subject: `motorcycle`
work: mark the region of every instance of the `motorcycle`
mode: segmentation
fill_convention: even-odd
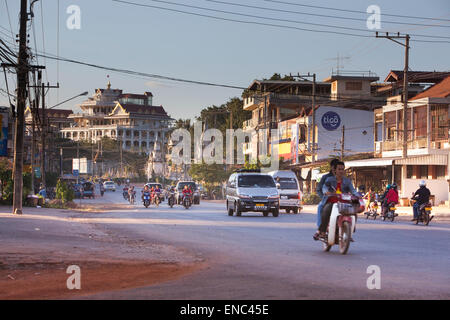
[[[143,203],[146,208],[148,208],[150,204],[150,193],[148,192],[144,192],[142,197],[143,199]]]
[[[319,240],[323,242],[323,250],[327,252],[330,250],[333,245],[339,245],[339,250],[341,254],[346,254],[348,251],[352,237],[352,235],[355,231],[356,225],[356,215],[364,211],[364,201],[359,197],[348,194],[333,194],[338,200],[338,202],[334,203],[332,209],[327,234],[325,238],[319,238]]]
[[[123,191],[123,196],[126,201],[130,201],[129,200],[128,188],[124,188]]]
[[[373,217],[374,221],[378,215],[377,211],[378,209],[378,204],[375,200],[374,202],[371,202],[369,206],[369,211],[365,212],[366,218],[367,220],[369,217]]]
[[[176,201],[175,196],[175,192],[171,190],[170,192],[169,190],[169,195],[167,200],[168,202],[168,204],[172,209]]]
[[[185,195],[182,202],[184,207],[186,208],[184,209],[189,209],[192,204],[192,201],[191,196]]]
[[[391,220],[392,223],[397,215],[398,216],[399,215],[395,212],[397,208],[396,208],[394,203],[390,203],[387,208],[387,210],[385,214],[384,214],[382,218],[384,222],[387,219]]]
[[[421,222],[425,225],[428,226],[429,222],[435,217],[432,215],[431,216],[432,207],[430,202],[420,205],[419,210],[419,216],[418,218],[415,222],[416,226],[419,222]]]
[[[156,208],[157,206],[158,208],[161,201],[160,196],[160,192],[155,191],[153,194],[152,199],[152,203],[156,205]]]
[[[131,194],[131,196],[129,193],[129,200],[130,204],[134,205],[135,201],[136,192],[134,190]]]

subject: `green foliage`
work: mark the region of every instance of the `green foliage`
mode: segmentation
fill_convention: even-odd
[[[223,164],[210,164],[203,163],[199,164],[192,164],[190,169],[189,174],[194,180],[202,182],[206,190],[208,191],[212,190],[216,186],[221,185],[228,178],[229,174],[225,168]]]
[[[1,197],[1,202],[8,205],[11,205],[13,201],[14,188],[14,184],[12,174],[12,168],[10,163],[6,159],[0,160],[0,172],[1,188],[2,192]],[[27,197],[31,192],[31,173],[23,172],[23,186],[22,199],[24,204]]]
[[[58,180],[56,187],[56,199],[63,201],[62,202],[62,203],[66,203],[72,201],[74,198],[74,192],[72,188],[64,181],[62,180]]]
[[[305,194],[303,197],[303,203],[306,205],[315,205],[320,203],[321,199],[316,193],[312,193],[314,194]]]

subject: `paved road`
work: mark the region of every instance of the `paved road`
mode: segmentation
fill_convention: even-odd
[[[158,208],[153,207],[146,209],[139,202],[135,206],[90,216],[83,215],[83,219],[111,232],[165,244],[174,245],[203,256],[208,263],[207,268],[178,280],[141,288],[97,294],[89,298],[136,299],[342,299],[450,299],[450,224],[433,220],[429,227],[418,226],[406,221],[387,222],[359,219],[356,234],[347,255],[341,255],[335,247],[328,253],[322,252],[321,243],[312,240],[316,217],[311,210],[298,215],[281,213],[279,217],[265,217],[257,213],[247,213],[240,217],[228,217],[222,203],[204,202],[187,210],[179,206],[170,209],[165,202]],[[367,285],[368,275],[367,268],[372,265],[380,266],[381,274],[381,289],[368,290]],[[106,194],[103,199],[91,200],[126,204],[119,192]]]

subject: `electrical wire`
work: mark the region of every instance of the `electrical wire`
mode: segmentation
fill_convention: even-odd
[[[335,11],[346,12],[354,13],[367,14],[367,12],[363,11],[354,10],[337,8],[329,7],[322,6],[308,5],[303,4],[277,0],[261,0],[263,1],[282,4],[312,8],[319,9],[331,10]],[[424,20],[430,20],[443,21],[450,22],[450,19],[444,19],[428,17],[415,16],[403,15],[393,14],[383,13],[383,15],[395,17]]]
[[[127,1],[121,0],[110,0],[114,2],[135,6],[151,8],[168,11],[203,17],[219,20],[241,23],[246,24],[252,24],[266,26],[289,29],[303,31],[313,32],[320,33],[335,34],[355,37],[370,38],[374,36],[366,34],[367,35],[352,33],[335,31],[312,29],[302,28],[293,26],[268,23],[254,21],[240,20],[209,15],[175,9]],[[202,8],[203,10],[216,11],[214,12],[220,11],[224,13],[232,14],[236,15],[257,17],[260,19],[283,20],[281,19],[277,19],[237,13],[229,12],[225,12],[222,10],[218,10],[206,8]],[[429,43],[445,43],[449,44],[450,41],[432,40],[427,40],[413,39],[409,41]],[[148,1],[159,2],[188,7],[194,7],[199,9],[202,7],[197,7],[188,5],[171,3],[167,1],[157,0],[150,0]],[[327,28],[341,28],[338,26],[334,26],[328,25]],[[371,32],[365,30],[363,32]],[[355,30],[355,27],[350,29]],[[424,34],[419,36],[425,36]],[[304,23],[302,22],[297,22],[298,23]]]

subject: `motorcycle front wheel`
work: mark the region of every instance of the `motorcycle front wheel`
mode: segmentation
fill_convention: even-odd
[[[340,230],[339,245],[339,249],[341,254],[346,254],[349,248],[351,235],[350,224],[346,221],[344,221]]]

